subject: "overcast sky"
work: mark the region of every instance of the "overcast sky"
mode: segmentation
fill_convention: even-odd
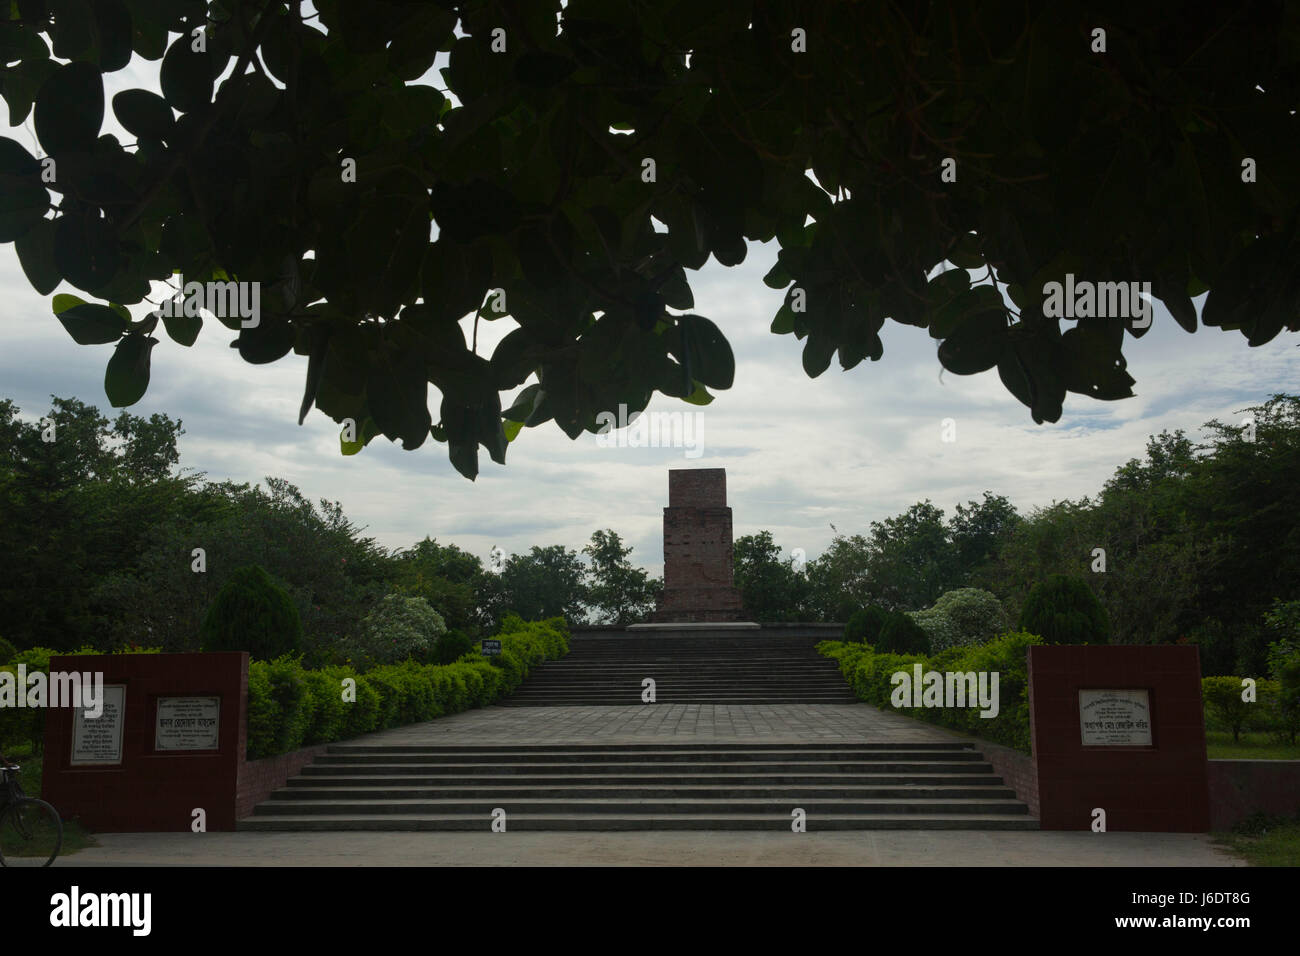
[[[777,257],[774,243],[751,244],[744,264],[727,270],[713,261],[690,277],[698,312],[718,323],[737,354],[736,384],[703,409],[657,395],[649,411],[698,413],[702,454],[689,458],[684,448],[600,447],[592,434],[571,442],[553,423],[520,432],[501,468],[480,452],[480,477],[472,483],[451,469],[444,446],[431,440],[412,453],[379,437],[357,457],[340,456],[337,425],[316,410],[296,425],[307,359],[293,354],[270,366],[246,365],[229,346],[235,334],[209,318],[194,348],[183,348],[158,330],[149,392],[130,412],[145,416],[158,411],[184,421],[180,463],[215,480],[259,482],[269,475],[286,478],[312,499],[340,500],[348,516],[386,547],[407,547],[428,535],[486,557],[494,544],[511,553],[554,543],[580,550],[596,528],[612,528],[634,547],[632,559],[658,575],[662,568],[662,517],[670,467],[725,467],[736,536],[769,529],[783,549],[803,548],[810,559],[822,551],[833,535],[830,524],[850,535],[927,497],[950,514],[954,505],[990,491],[1008,496],[1020,510],[1095,493],[1118,465],[1143,453],[1147,435],[1182,427],[1195,437],[1208,418],[1239,421],[1238,410],[1295,387],[1300,360],[1296,335],[1284,333],[1267,346],[1250,350],[1241,335],[1206,328],[1190,336],[1157,304],[1151,331],[1139,341],[1126,337],[1125,352],[1138,397],[1103,403],[1070,393],[1060,423],[1039,426],[1002,385],[995,371],[965,378],[942,371],[927,331],[886,322],[883,359],[843,373],[836,362],[816,381],[803,374],[799,341],[767,331],[784,297],[760,281]],[[113,417],[103,390],[103,374],[113,346],[76,346],[52,313],[49,299],[30,289],[11,244],[0,246],[0,396],[16,400],[29,421],[48,411],[50,394],[82,399]],[[135,86],[157,90],[156,65],[139,60],[109,77],[107,95]],[[480,326],[479,351],[486,355],[514,323],[508,319]],[[37,151],[28,126],[3,133]],[[956,442],[942,441],[943,419],[956,420]],[[105,130],[131,142],[107,111]],[[130,311],[139,319],[153,308],[144,302]],[[430,385],[430,406],[436,415],[438,395]],[[65,283],[56,292],[80,293]]]

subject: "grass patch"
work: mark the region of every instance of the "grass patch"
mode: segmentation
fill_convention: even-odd
[[[1231,832],[1215,834],[1214,842],[1243,858],[1255,866],[1300,867],[1300,817],[1292,818],[1256,814],[1237,825]]]
[[[6,756],[21,767],[18,777],[20,786],[26,795],[39,798],[41,791],[41,779],[43,767],[43,755],[34,753],[29,743],[6,750]],[[75,853],[82,849],[99,845],[92,834],[78,822],[74,820],[63,819],[63,838],[59,858]]]
[[[1265,732],[1243,732],[1238,742],[1234,744],[1231,732],[1207,730],[1206,734],[1208,759],[1249,759],[1300,760],[1300,743],[1293,745],[1274,742]]]

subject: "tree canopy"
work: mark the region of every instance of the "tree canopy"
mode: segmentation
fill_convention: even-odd
[[[1067,391],[1107,401],[1133,395],[1122,346],[1150,320],[1099,306],[1059,316],[1049,284],[1146,283],[1182,327],[1238,330],[1253,347],[1298,328],[1300,16],[1294,3],[1250,2],[1195,8],[1173,3],[835,3],[763,0],[747,3],[446,0],[416,4],[362,0],[316,0],[314,13],[278,0],[13,0],[0,27],[10,125],[33,118],[40,155],[0,136],[0,242],[13,242],[31,286],[48,295],[64,281],[99,302],[55,295],[52,309],[78,344],[114,344],[104,390],[118,408],[145,394],[159,326],[176,345],[191,346],[202,324],[189,283],[257,283],[258,309],[213,308],[245,362],[270,364],[293,352],[308,358],[300,421],[315,407],[341,425],[342,451],[353,454],[378,434],[416,449],[432,435],[464,476],[477,475],[480,446],[498,463],[521,428],[553,422],[572,438],[595,429],[602,409],[644,410],[655,392],[702,404],[733,383],[736,362],[722,330],[695,308],[688,277],[711,257],[727,267],[745,260],[748,240],[780,245],[766,285],[787,291],[771,331],[800,340],[807,375],[881,359],[885,319],[929,331],[943,368],[962,376],[992,371],[1039,423],[1059,420]],[[105,94],[105,80],[135,56],[160,63],[160,88]],[[185,304],[133,322],[127,310],[179,273]],[[509,317],[518,325],[487,355],[478,352],[477,323]],[[135,140],[101,134],[107,108]],[[459,322],[475,316],[469,342]]]

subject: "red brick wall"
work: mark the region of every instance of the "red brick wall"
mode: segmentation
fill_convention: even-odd
[[[1209,787],[1211,810],[1211,825],[1214,830],[1226,830],[1257,812],[1294,818],[1300,811],[1300,760],[1210,760],[1209,765]]]
[[[725,469],[715,468],[711,469],[670,469],[669,474],[669,507],[722,508],[727,507]]]
[[[296,775],[318,755],[326,751],[329,744],[321,744],[284,754],[242,763],[239,769],[236,799],[236,817],[241,819],[251,814],[256,805],[269,797],[274,790],[284,786],[287,780]]]
[[[1031,730],[1038,775],[1041,826],[1045,829],[1084,830],[1091,828],[1093,807],[1105,809],[1108,831],[1208,832],[1210,825],[1208,777],[1198,654],[1196,646],[1030,646],[1028,659]],[[1152,746],[1139,748],[1084,747],[1080,738],[1079,689],[1145,689],[1149,692]]]
[[[236,781],[245,750],[248,654],[239,653],[53,656],[50,671],[103,672],[105,685],[125,684],[121,764],[106,766],[71,766],[73,708],[50,708],[46,721],[42,795],[65,818],[79,817],[90,829],[108,832],[139,831],[190,831],[196,807],[205,810],[207,830],[234,829]],[[222,698],[217,751],[179,753],[154,750],[157,698],[172,696],[215,696]]]
[[[978,740],[976,746],[1006,785],[1014,790],[1018,798],[1028,806],[1032,816],[1036,817],[1040,816],[1040,807],[1037,769],[1033,757],[1016,750],[994,743]]]

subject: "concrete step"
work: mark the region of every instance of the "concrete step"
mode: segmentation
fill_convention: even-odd
[[[618,800],[627,799],[661,800],[670,798],[735,799],[796,799],[831,798],[862,800],[914,799],[919,800],[956,799],[980,799],[1015,800],[1014,792],[1004,786],[926,786],[910,785],[869,787],[846,785],[740,785],[710,786],[663,781],[653,784],[606,784],[582,786],[541,784],[530,779],[504,784],[489,784],[479,781],[473,786],[433,785],[288,787],[272,792],[271,802],[316,801],[392,801],[481,799],[485,800],[584,799]]]
[[[507,832],[532,831],[760,830],[790,832],[792,818],[789,811],[747,814],[624,813],[603,815],[506,812]],[[237,829],[251,831],[491,831],[490,815],[409,814],[363,817],[341,814],[305,815],[257,816],[238,821]],[[1038,821],[1032,817],[1006,814],[808,814],[806,825],[808,832],[835,830],[961,829],[966,830],[1038,830]]]
[[[452,767],[472,765],[599,763],[602,767],[613,764],[696,763],[731,763],[746,764],[782,762],[798,763],[802,767],[831,763],[840,764],[891,763],[941,760],[945,762],[982,762],[982,754],[972,750],[935,751],[915,750],[875,750],[867,748],[846,748],[840,751],[802,752],[796,749],[774,749],[751,753],[742,751],[701,749],[650,750],[639,751],[611,749],[607,754],[592,750],[552,751],[541,754],[518,751],[442,754],[416,753],[324,753],[315,758],[311,766],[431,764]]]
[[[329,800],[268,800],[255,807],[255,815],[311,815],[320,814],[345,816],[411,814],[455,815],[459,814],[487,816],[498,806],[510,812],[555,813],[640,813],[729,814],[789,813],[793,807],[800,807],[809,814],[820,813],[839,815],[879,814],[890,815],[920,814],[937,815],[974,814],[978,815],[1027,814],[1027,806],[1016,799],[842,799],[799,796],[789,799],[769,798],[719,799],[697,798],[632,799],[576,798],[569,799],[517,798],[507,800],[488,797],[456,799],[397,799],[370,801]]]
[[[437,788],[457,784],[484,787],[551,786],[659,786],[664,782],[661,774],[592,773],[516,775],[501,775],[489,770],[482,774],[441,777],[424,777],[400,774],[372,775],[316,775],[295,777],[286,782],[287,790],[301,791],[336,788],[384,789],[389,788]],[[1002,779],[998,775],[961,773],[935,774],[746,773],[712,774],[677,773],[673,775],[673,782],[682,786],[712,786],[736,788],[796,785],[811,787],[855,787],[942,786],[985,787],[1002,786]]]
[[[423,763],[313,764],[303,768],[303,775],[417,775],[464,778],[487,766],[496,774],[528,775],[547,772],[576,771],[580,769],[600,770],[604,765],[597,758],[583,763],[506,763],[494,765],[475,764]],[[919,761],[885,761],[817,762],[783,761],[768,763],[746,763],[743,768],[749,773],[865,773],[958,773],[987,774],[993,772],[990,764],[983,762]],[[718,773],[735,769],[736,762],[709,762],[655,763],[620,763],[620,770],[652,772],[659,774],[693,772]]]
[[[846,752],[953,752],[976,753],[970,745],[957,742],[930,741],[836,742],[733,742],[719,741],[676,743],[666,741],[615,743],[565,743],[514,745],[507,744],[382,744],[337,743],[326,746],[329,754],[447,754],[478,753],[499,754],[524,753],[532,755],[555,753],[588,753],[605,757],[615,753],[674,752],[743,753],[793,752],[803,756],[825,753],[840,755]]]

